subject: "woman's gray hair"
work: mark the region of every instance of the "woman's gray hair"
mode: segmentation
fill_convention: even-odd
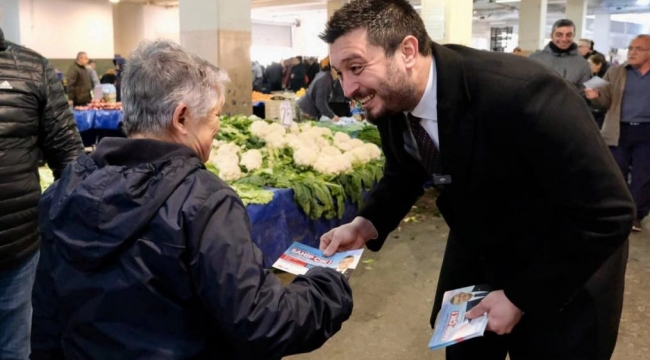
[[[149,42],[142,42],[131,54],[125,65],[125,70],[121,78],[122,104],[124,114],[123,129],[127,135],[134,134],[164,135],[170,128],[173,113],[178,105],[182,103],[187,105],[191,118],[203,118],[217,106],[222,107],[225,101],[225,87],[229,80],[226,72],[203,59],[182,49],[176,42],[164,40]]]

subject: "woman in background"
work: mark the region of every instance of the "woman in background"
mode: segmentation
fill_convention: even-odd
[[[593,76],[597,76],[603,78],[609,67],[607,62],[604,56],[599,53],[595,53],[588,58],[588,60]],[[591,107],[592,114],[599,128],[602,128],[606,113],[606,110],[598,109],[592,106]]]

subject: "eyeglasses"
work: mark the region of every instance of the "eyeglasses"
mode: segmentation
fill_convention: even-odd
[[[650,48],[634,47],[628,47],[628,52],[642,52],[649,51],[650,49]]]

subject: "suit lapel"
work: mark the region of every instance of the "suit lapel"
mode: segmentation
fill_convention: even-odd
[[[433,51],[437,72],[437,92],[438,96],[437,107],[440,144],[441,170],[444,174],[452,174],[452,184],[467,184],[474,143],[474,123],[470,108],[470,95],[467,74],[460,56],[454,51],[444,46],[434,44]]]

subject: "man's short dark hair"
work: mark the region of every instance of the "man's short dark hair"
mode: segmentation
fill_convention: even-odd
[[[86,52],[81,51],[79,52],[78,53],[76,59],[78,60],[84,55],[86,55]]]
[[[410,3],[406,0],[352,0],[334,13],[328,22],[324,31],[319,37],[328,44],[332,44],[339,38],[356,29],[366,29],[369,42],[373,45],[382,47],[385,51],[386,56],[392,56],[402,42],[405,37],[411,35],[418,39],[419,47],[418,52],[425,57],[432,53],[432,41],[428,35],[422,20]]]
[[[552,28],[552,32],[550,33],[554,33],[557,28],[564,27],[571,27],[574,29],[574,33],[576,28],[574,21],[567,19],[560,19],[555,22]]]

